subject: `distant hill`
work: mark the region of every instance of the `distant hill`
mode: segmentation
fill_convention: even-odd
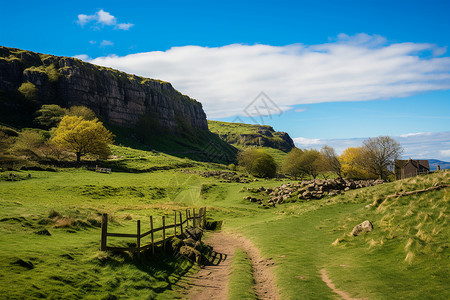
[[[210,131],[217,134],[222,140],[234,146],[239,148],[251,146],[255,146],[272,148],[280,150],[287,153],[295,147],[294,143],[290,136],[285,132],[279,132],[274,130],[271,126],[263,125],[257,125],[238,123],[234,123],[208,120],[208,126]]]
[[[439,160],[433,159],[429,159],[430,170],[435,170],[437,169],[437,165],[439,165],[441,169],[450,169],[450,162],[447,162]]]

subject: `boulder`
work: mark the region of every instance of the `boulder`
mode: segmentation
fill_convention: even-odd
[[[203,232],[200,228],[196,227],[198,228],[192,228],[186,229],[186,235],[196,241],[199,240],[201,240]]]
[[[200,263],[201,259],[201,253],[197,250],[192,247],[186,246],[182,246],[180,249],[179,254],[180,254],[196,262],[196,263]]]
[[[353,229],[351,233],[353,236],[357,236],[362,233],[369,232],[373,230],[373,226],[371,222],[368,219],[360,224],[356,225]]]
[[[183,240],[184,245],[191,247],[194,247],[196,243],[196,241],[195,240],[191,238],[188,238]]]

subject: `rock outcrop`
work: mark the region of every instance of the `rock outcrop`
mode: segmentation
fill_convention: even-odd
[[[89,107],[101,118],[108,123],[125,127],[133,127],[141,123],[159,127],[165,131],[176,133],[187,126],[196,129],[208,130],[206,115],[200,103],[176,91],[170,83],[129,74],[108,68],[98,66],[73,58],[54,56],[0,46],[0,92],[3,96],[3,101],[15,98],[7,95],[17,95],[21,93],[31,101],[39,105],[46,104],[58,104],[64,107],[69,107],[75,105],[83,105]],[[6,103],[12,107],[15,103]]]

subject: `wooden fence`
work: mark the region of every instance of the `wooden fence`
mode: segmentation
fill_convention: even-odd
[[[156,244],[157,245],[162,244],[165,250],[167,240],[168,241],[178,234],[176,233],[182,234],[184,229],[191,227],[200,227],[204,228],[206,223],[206,207],[199,209],[197,214],[194,208],[191,215],[191,210],[186,210],[184,220],[182,212],[178,211],[174,211],[174,219],[172,224],[167,224],[166,216],[162,216],[162,226],[160,227],[154,228],[154,220],[152,216],[150,216],[150,230],[143,232],[141,230],[141,222],[139,219],[137,222],[136,234],[120,233],[114,233],[108,232],[108,214],[102,214],[101,235],[101,241],[100,250],[103,251],[111,250],[120,251],[131,251],[137,253],[139,258],[140,251],[151,248],[152,250],[152,254],[154,254]],[[136,240],[136,247],[111,247],[107,246],[107,237],[114,237],[131,238]],[[162,239],[156,241],[153,234],[160,231],[162,231]],[[150,241],[144,245],[140,240],[149,235],[150,235]],[[173,228],[172,235],[168,235],[167,230]]]

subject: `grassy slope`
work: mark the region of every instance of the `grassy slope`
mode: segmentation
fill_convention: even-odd
[[[228,286],[228,300],[253,299],[258,299],[253,288],[255,282],[253,276],[253,270],[251,261],[247,254],[241,249],[236,249],[233,258],[231,269],[231,277]]]
[[[137,171],[162,168],[167,170],[133,174],[121,172],[102,174],[82,169],[68,169],[57,172],[30,171],[12,172],[24,180],[11,182],[0,180],[0,266],[3,271],[0,275],[0,290],[9,298],[55,297],[68,299],[83,297],[97,299],[110,296],[138,298],[145,298],[157,295],[163,298],[173,298],[172,285],[176,283],[182,274],[189,271],[192,264],[184,260],[177,261],[169,255],[159,256],[157,260],[148,259],[139,264],[133,263],[129,257],[109,257],[101,259],[104,255],[98,251],[100,213],[108,212],[112,219],[109,226],[112,231],[130,233],[136,230],[136,219],[144,220],[143,226],[148,228],[148,216],[170,215],[167,222],[171,222],[174,210],[185,210],[187,204],[174,202],[193,176],[177,171],[179,167],[183,167],[187,164],[200,169],[206,168],[211,169],[215,168],[214,164],[199,163],[159,153],[141,151],[128,148],[115,146],[112,150],[117,159],[112,163],[121,165],[123,169]],[[62,222],[72,222],[71,226],[59,227],[47,217],[52,210],[59,212],[62,216]],[[111,238],[108,242],[112,245],[125,245],[129,240]],[[33,264],[34,268],[29,270],[25,267],[15,264],[19,259]],[[47,228],[52,236],[40,235],[34,233]],[[5,180],[9,177],[10,172],[6,172],[0,179]],[[161,226],[161,219],[156,217],[156,227]],[[27,179],[29,173],[32,179]]]
[[[241,135],[246,135],[263,136],[260,132],[262,130],[268,131],[272,130],[270,126],[266,125],[257,125],[238,123],[234,123],[208,120],[208,126],[210,131],[216,134],[221,135],[227,135],[227,141],[237,148],[248,147],[247,143],[249,142],[238,137]],[[280,137],[275,135],[271,137],[265,135],[265,138],[273,143],[273,149],[279,152],[284,153],[282,150],[276,150],[282,148],[276,148],[280,145],[285,143]],[[252,143],[256,143],[256,141],[252,141]]]
[[[449,248],[450,233],[448,227],[448,205],[450,194],[449,189],[385,201],[377,208],[365,208],[365,206],[399,190],[412,190],[430,186],[437,182],[450,182],[450,173],[440,176],[432,175],[422,178],[416,178],[351,192],[328,201],[318,201],[279,208],[278,215],[262,219],[243,226],[239,221],[232,222],[228,228],[240,231],[251,237],[262,250],[264,255],[273,258],[277,266],[277,277],[283,298],[296,299],[300,294],[302,299],[333,298],[333,294],[320,279],[319,270],[324,268],[338,288],[348,292],[351,296],[375,299],[449,299],[450,293],[447,287],[449,278]],[[352,237],[348,235],[353,226],[367,219],[371,220],[375,228],[374,232],[358,237]],[[340,241],[335,247],[332,243],[336,240]]]
[[[221,135],[226,134],[233,137],[242,134],[252,134],[259,135],[258,130],[267,128],[271,127],[266,125],[255,125],[239,123],[233,123],[217,121],[208,120],[208,126],[211,132]],[[268,153],[273,156],[278,166],[281,167],[283,161],[285,156],[286,156],[286,152],[280,150],[275,148],[267,147],[260,147]],[[248,146],[233,143],[232,145],[238,149],[243,149]],[[278,143],[282,142],[281,138],[277,137],[273,137],[274,143]]]
[[[235,162],[236,158],[237,149],[231,145],[223,141],[213,133],[205,131],[192,131],[180,136],[165,134],[154,134],[140,138],[141,142],[136,141],[136,133],[133,129],[107,125],[107,126],[116,136],[116,143],[128,146],[132,148],[144,150],[152,150],[162,152],[173,157],[186,158],[198,161],[210,161],[227,164]]]
[[[277,265],[277,278],[283,297],[311,299],[335,297],[320,279],[319,270],[324,268],[337,287],[355,296],[377,299],[398,298],[426,298],[445,299],[450,297],[445,285],[448,281],[448,251],[449,231],[447,227],[449,192],[443,190],[382,203],[378,208],[364,208],[368,203],[378,203],[387,195],[400,190],[410,190],[430,186],[437,182],[449,182],[449,173],[445,176],[431,175],[350,192],[332,199],[281,205],[265,211],[242,199],[247,193],[243,187],[274,186],[281,185],[282,181],[262,180],[248,184],[222,183],[213,178],[204,178],[172,169],[144,173],[124,173],[100,174],[84,170],[68,170],[60,172],[30,172],[32,179],[14,182],[0,182],[0,265],[2,269],[0,290],[10,298],[33,297],[53,295],[66,298],[86,297],[99,298],[111,296],[144,298],[157,295],[161,298],[172,298],[178,295],[174,287],[180,275],[190,270],[190,264],[184,261],[176,262],[167,255],[159,260],[135,264],[125,257],[112,257],[106,262],[99,261],[103,254],[98,252],[100,229],[93,226],[62,228],[41,224],[52,208],[65,216],[84,221],[98,218],[98,213],[107,212],[113,216],[112,230],[122,232],[134,232],[136,219],[147,220],[149,215],[172,214],[173,210],[208,205],[210,218],[224,221],[224,230],[243,232],[259,246],[266,257],[272,257]],[[127,166],[145,169],[149,167],[177,164],[178,158],[116,147],[115,153]],[[353,226],[365,220],[370,219],[376,228],[373,232],[359,237],[347,237]],[[13,264],[18,258],[34,263],[34,269],[29,269]],[[216,168],[216,165],[194,163],[194,169]],[[43,236],[32,233],[46,227],[53,235]],[[122,244],[120,240],[111,240],[111,244]],[[336,240],[340,241],[335,247],[331,244]]]
[[[234,123],[218,121],[208,120],[208,126],[211,132],[219,134],[219,135],[224,134],[232,134],[236,135],[243,134],[258,134],[258,130],[262,128],[266,128],[267,129],[271,127],[267,125],[256,125],[240,123]]]

